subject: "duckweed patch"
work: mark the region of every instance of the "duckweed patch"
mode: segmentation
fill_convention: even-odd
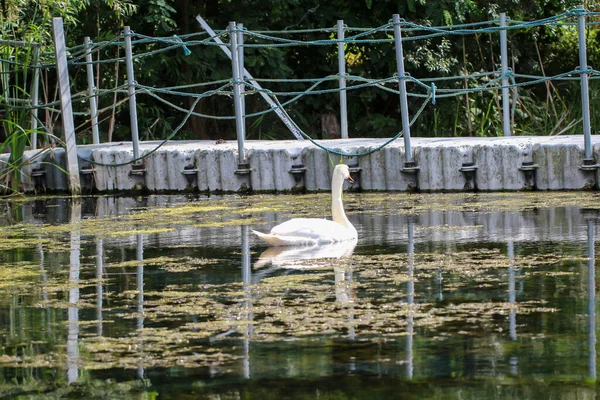
[[[425,374],[437,367],[438,356],[451,373],[465,362],[501,369],[515,353],[543,359],[545,353],[568,363],[577,356],[588,330],[588,260],[583,233],[587,217],[599,214],[597,193],[539,193],[462,194],[348,193],[344,199],[348,213],[379,228],[360,231],[381,234],[380,238],[361,237],[352,255],[257,262],[264,247],[249,232],[248,227],[270,225],[289,216],[328,217],[330,196],[322,194],[215,198],[176,202],[154,208],[136,205],[120,213],[95,216],[67,212],[67,219],[5,225],[0,231],[0,306],[3,319],[0,367],[18,370],[49,369],[62,373],[69,367],[92,374],[96,371],[158,369],[210,370],[212,380],[223,374],[239,374],[241,364],[269,365],[275,360],[280,369],[302,374],[302,361],[295,362],[301,343],[308,343],[324,365],[317,374],[330,374],[342,365],[358,365],[355,371],[386,371],[408,366],[406,343],[412,343],[415,371]],[[469,217],[499,213],[505,216],[532,214],[533,232],[543,231],[536,243],[517,225],[500,239],[495,227]],[[573,217],[564,212],[567,239],[557,239],[560,230],[538,214],[539,210],[582,209]],[[414,254],[409,254],[405,223],[388,223],[393,219],[415,223]],[[468,215],[460,223],[445,216]],[[249,248],[241,248],[243,239]]]

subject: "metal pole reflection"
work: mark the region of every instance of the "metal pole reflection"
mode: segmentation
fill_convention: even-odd
[[[414,328],[413,315],[414,293],[414,221],[409,218],[407,227],[408,229],[408,246],[407,250],[408,256],[408,272],[409,278],[407,286],[407,302],[409,306],[409,311],[407,319],[407,341],[406,345],[407,351],[407,376],[410,380],[413,376],[413,338]]]
[[[137,326],[139,341],[139,349],[143,351],[143,333],[142,331],[144,327],[144,310],[143,306],[144,298],[144,282],[143,280],[144,266],[142,262],[144,260],[143,249],[143,234],[136,234],[136,258],[139,262],[137,266],[136,273],[137,306]],[[144,369],[142,356],[140,358],[140,364],[137,369],[137,375],[139,379],[144,379]]]
[[[595,241],[595,228],[594,221],[588,219],[587,224],[587,239],[588,253],[588,316],[589,320],[588,329],[589,335],[588,339],[589,351],[589,359],[588,363],[589,373],[589,377],[595,380],[596,378],[596,336],[595,327],[596,323],[595,304],[595,251],[594,247]]]
[[[511,241],[507,241],[507,255],[509,259],[509,272],[508,293],[510,309],[509,310],[509,335],[511,340],[515,341],[517,340],[516,319],[516,295],[515,272],[514,249],[514,243]],[[514,355],[509,358],[509,366],[510,374],[514,376],[518,374],[518,357]]]
[[[96,288],[96,309],[97,331],[98,336],[103,336],[103,309],[103,286],[102,282],[104,270],[104,252],[103,239],[98,238],[96,244],[96,277],[97,281]]]
[[[80,257],[80,229],[79,224],[81,220],[81,204],[78,199],[73,199],[71,207],[71,226],[69,270],[69,287],[68,325],[67,348],[67,381],[70,383],[77,381],[78,375],[79,353],[78,347],[79,319],[77,303],[79,299],[79,293]]]
[[[244,296],[244,307],[246,310],[245,317],[247,322],[246,326],[246,330],[243,341],[243,349],[244,353],[243,362],[243,375],[246,379],[250,378],[250,337],[253,333],[253,325],[249,322],[253,320],[253,314],[248,311],[252,306],[251,297],[251,282],[252,278],[250,249],[248,233],[248,226],[243,225],[241,228],[242,246],[241,244],[242,264],[242,276]]]

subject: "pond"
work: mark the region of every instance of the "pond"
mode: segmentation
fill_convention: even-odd
[[[580,399],[597,397],[595,241],[600,209],[600,194],[593,192],[457,194],[347,193],[344,199],[348,216],[359,232],[358,242],[314,248],[270,249],[251,233],[251,229],[264,230],[293,216],[327,217],[329,213],[329,194],[187,197],[181,196],[48,198],[3,200],[0,215],[0,398],[109,398],[170,399],[311,398],[330,399],[439,398],[460,399],[503,398]]]

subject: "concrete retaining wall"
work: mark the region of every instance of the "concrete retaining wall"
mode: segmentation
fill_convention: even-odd
[[[583,136],[560,136],[556,137],[467,138],[413,138],[412,144],[417,170],[406,170],[403,140],[398,140],[379,151],[364,157],[343,160],[354,167],[356,181],[352,189],[392,191],[420,190],[425,191],[461,191],[597,189],[599,180],[598,169],[594,166],[582,169],[584,154]],[[92,165],[82,160],[89,159],[101,164],[125,164],[133,158],[130,142],[79,146],[80,166],[83,192],[109,192],[132,191],[167,192],[199,191],[214,192],[234,192],[250,189],[254,191],[329,190],[332,167],[329,155],[323,150],[306,141],[250,141],[245,144],[250,172],[237,169],[237,143],[233,141],[219,144],[207,141],[172,141],[144,159],[143,171],[137,170],[129,164],[117,166]],[[49,164],[35,164],[25,168],[24,189],[29,192],[43,188],[58,191],[67,191],[67,181],[63,172]],[[362,152],[380,145],[385,139],[348,139],[322,141],[326,146],[346,152]],[[64,168],[65,157],[63,149],[55,149],[44,154],[43,161],[60,165]],[[139,149],[143,155],[151,151],[161,142],[144,142]],[[600,139],[594,136],[592,141],[595,160],[600,159]],[[331,159],[337,164],[339,156],[331,155]],[[34,153],[29,151],[25,157],[31,157]]]

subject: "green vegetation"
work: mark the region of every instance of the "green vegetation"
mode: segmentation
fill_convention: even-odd
[[[202,2],[163,0],[105,0],[98,2],[67,0],[49,2],[8,0],[2,3],[0,26],[4,38],[41,43],[42,57],[52,58],[51,16],[64,17],[69,47],[81,45],[86,35],[96,43],[114,39],[126,24],[137,34],[158,37],[203,32],[194,17],[201,14],[215,30],[225,29],[229,20],[241,22],[249,30],[269,30],[330,28],[341,18],[350,27],[377,27],[386,23],[395,12],[408,21],[424,25],[450,25],[494,20],[504,10],[512,20],[532,20],[553,16],[579,5],[576,1],[493,2],[473,0],[427,2],[423,0],[366,0],[349,2],[337,0],[326,2],[311,0],[287,2],[278,0],[213,0]],[[407,41],[404,47],[407,71],[419,79],[498,71],[500,59],[497,33]],[[514,117],[515,134],[548,135],[581,133],[580,93],[578,81],[557,81],[519,89]],[[436,105],[428,105],[412,129],[414,136],[498,136],[502,133],[499,93],[482,92],[438,100]],[[547,26],[508,32],[513,71],[520,74],[549,76],[572,70],[578,65],[577,34],[574,26]],[[179,48],[136,60],[136,80],[146,86],[164,87],[231,79],[230,63],[217,46],[196,46],[188,57]],[[267,79],[299,78],[320,78],[337,73],[337,48],[333,46],[245,48],[245,64],[255,77]],[[400,125],[398,95],[384,91],[368,88],[348,92],[350,137],[388,137],[398,132]],[[346,46],[347,73],[366,78],[384,78],[395,74],[395,61],[391,44],[350,44]],[[314,137],[331,137],[324,125],[338,114],[337,93],[305,97],[288,106],[288,111],[301,128]],[[180,123],[184,115],[150,96],[139,95],[138,100],[138,117],[142,139],[163,139]],[[129,138],[129,114],[123,102],[124,93],[100,97],[101,141]],[[233,121],[191,117],[177,139],[234,139]],[[272,112],[248,121],[248,138],[290,138],[290,133]],[[114,63],[96,65],[98,89],[113,89],[125,83],[125,68]],[[231,100],[228,96],[213,96],[199,101],[195,108],[197,113],[224,116],[233,114]],[[588,56],[590,66],[600,65],[600,47],[597,40],[597,25],[588,28]],[[43,104],[54,100],[53,71],[43,71]],[[266,82],[265,87],[280,91],[305,90],[309,84]],[[81,91],[86,87],[84,67],[72,67],[73,88]],[[109,46],[93,55],[99,61],[123,57],[122,50]],[[78,138],[85,143],[92,141],[88,120],[78,116]],[[266,105],[258,95],[247,97],[247,113],[265,110]],[[168,100],[185,110],[191,108],[193,99],[167,95]],[[54,129],[58,113],[49,110],[41,117],[50,132]],[[329,33],[302,33],[293,39],[328,39]],[[163,47],[159,44],[138,45],[136,52],[152,51]],[[415,113],[423,100],[411,97],[410,112]],[[598,86],[591,82],[591,105],[600,94]],[[592,127],[599,126],[600,114],[592,108]],[[456,80],[452,89],[464,88],[469,82]],[[594,12],[597,3],[588,1],[585,8]],[[74,106],[87,110],[85,102],[74,102]],[[418,89],[409,83],[409,91]],[[334,82],[321,87],[334,87]]]

